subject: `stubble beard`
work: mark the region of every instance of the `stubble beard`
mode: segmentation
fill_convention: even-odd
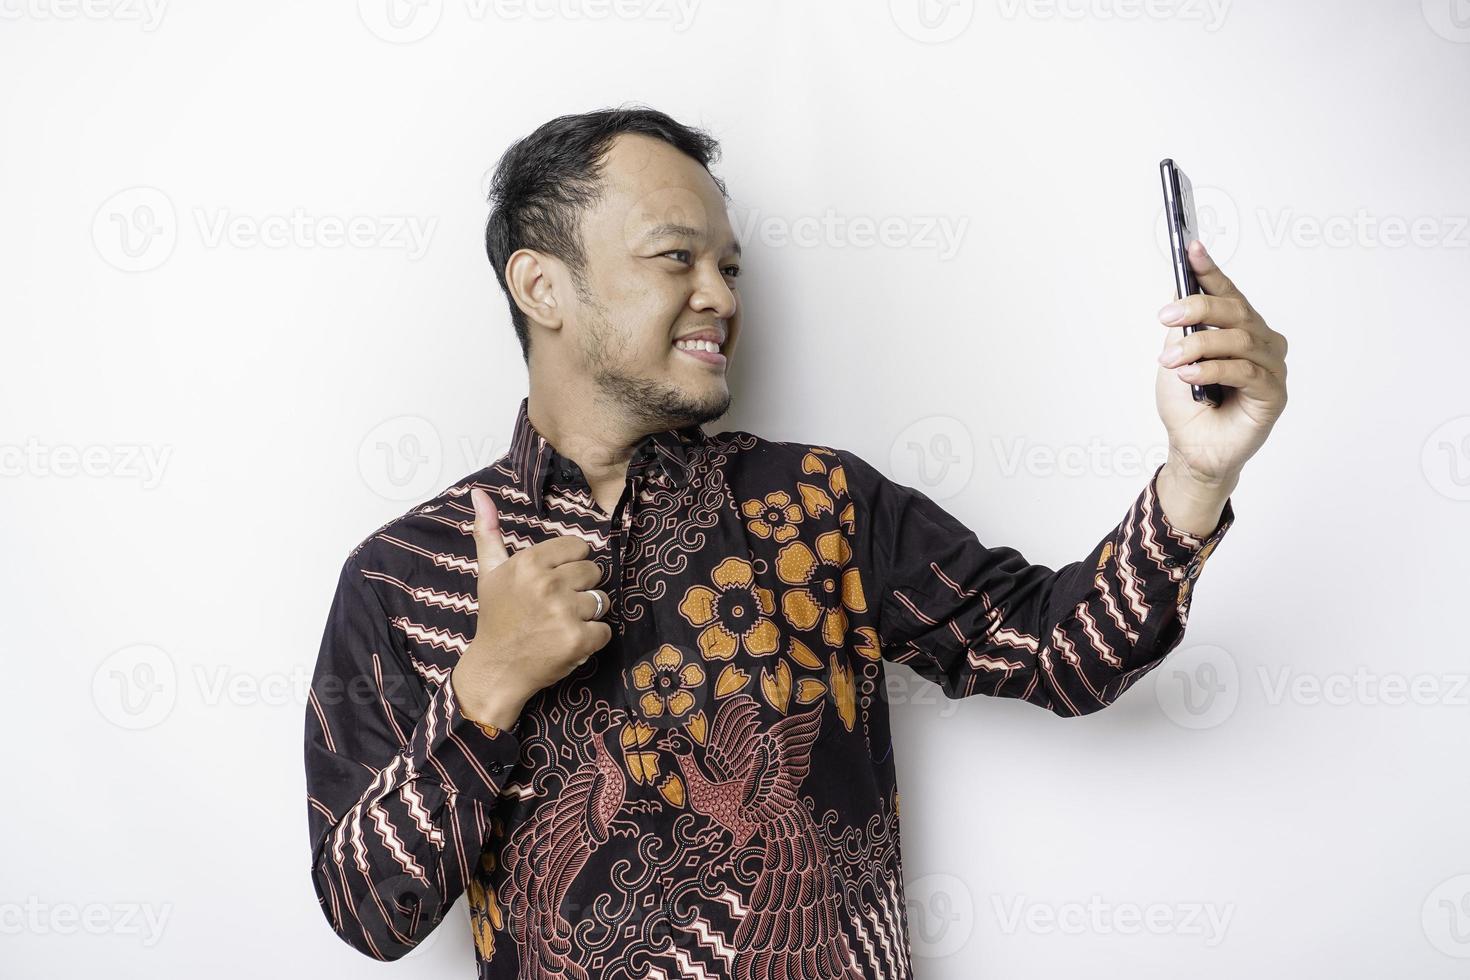
[[[621,407],[631,419],[653,431],[690,425],[701,425],[722,417],[728,410],[731,400],[728,388],[706,399],[691,396],[676,386],[660,380],[641,377],[631,373],[625,368],[630,339],[608,321],[605,308],[588,297],[583,297],[583,307],[589,313],[586,330],[582,333],[582,354],[598,391],[607,399]]]

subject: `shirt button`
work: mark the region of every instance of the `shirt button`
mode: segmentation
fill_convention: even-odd
[[[1163,562],[1164,567],[1175,568],[1181,564],[1177,558],[1171,557],[1167,557]]]

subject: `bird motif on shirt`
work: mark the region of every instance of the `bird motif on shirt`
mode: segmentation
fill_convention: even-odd
[[[810,768],[811,749],[821,727],[822,705],[759,730],[757,702],[742,694],[723,703],[710,728],[701,766],[685,733],[672,729],[660,744],[673,754],[683,774],[690,807],[728,831],[737,850],[758,835],[764,848],[763,863],[748,899],[748,907],[731,941],[736,951],[734,974],[739,980],[834,980],[853,980],[857,975],[839,919],[839,903],[825,846],[807,808],[797,794]]]
[[[625,802],[626,780],[621,766],[603,739],[623,718],[622,710],[600,707],[592,715],[592,758],[572,773],[560,795],[542,805],[506,845],[504,899],[512,936],[520,952],[519,976],[525,980],[552,978],[589,979],[586,970],[572,959],[572,926],[563,915],[562,904],[572,885],[592,854],[615,834],[631,835],[637,832],[634,824],[619,825],[615,817]]]

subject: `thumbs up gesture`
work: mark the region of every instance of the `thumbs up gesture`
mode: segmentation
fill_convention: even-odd
[[[558,536],[510,555],[501,534],[498,512],[490,495],[478,487],[471,490],[478,569],[477,584],[478,614],[475,636],[450,675],[454,693],[463,713],[472,719],[504,729],[514,726],[525,704],[536,693],[563,678],[611,640],[612,628],[602,620],[610,603],[606,592],[594,587],[601,581],[601,569],[589,556],[590,545],[577,537]]]

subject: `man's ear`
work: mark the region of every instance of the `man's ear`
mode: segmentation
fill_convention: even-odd
[[[518,307],[528,319],[547,329],[559,329],[563,321],[563,312],[558,303],[558,285],[567,281],[567,271],[562,263],[553,257],[531,249],[520,249],[511,255],[507,262],[506,279],[508,287]]]

